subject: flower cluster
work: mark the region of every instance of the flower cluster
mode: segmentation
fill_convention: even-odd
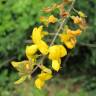
[[[70,16],[72,15],[68,12],[70,11],[65,11],[64,6],[64,4],[65,4],[71,0],[63,0],[63,2],[64,3],[59,4],[55,4],[50,8],[44,9],[44,11],[48,13],[55,10],[57,7],[60,11],[60,14],[59,12],[60,18],[55,17],[53,14],[48,17],[43,17],[45,16],[40,17],[40,21],[45,24],[44,25],[37,27],[34,28],[32,32],[31,38],[32,40],[32,44],[27,46],[25,51],[27,59],[28,60],[26,60],[19,62],[12,61],[12,63],[13,67],[17,69],[21,77],[19,77],[21,78],[14,83],[17,84],[21,83],[27,78],[31,77],[31,76],[37,68],[40,68],[41,72],[37,75],[37,77],[35,81],[35,84],[38,89],[40,89],[44,86],[45,82],[53,77],[52,74],[52,70],[56,71],[57,73],[60,70],[61,66],[61,62],[62,62],[61,58],[65,56],[67,56],[68,52],[67,49],[71,49],[74,48],[77,42],[77,38],[81,33],[83,29],[81,26],[83,26],[84,23],[83,22],[85,17],[86,17],[84,13],[80,11],[77,11],[78,14],[75,16]],[[46,41],[45,41],[44,37],[46,36],[50,36],[50,32],[48,32],[46,31],[47,28],[50,23],[54,25],[54,23],[57,23],[58,26],[59,18],[62,21],[58,32],[57,30],[56,35],[54,31],[54,35],[55,37],[51,40],[52,42],[50,44]],[[78,28],[73,30],[73,29],[70,28],[70,26],[66,25],[67,27],[62,30],[62,24],[67,17],[68,19],[68,17],[72,19],[73,24],[77,24],[78,26]],[[45,57],[46,58],[51,61],[51,67],[49,67],[47,68],[45,64],[44,63],[43,65]],[[56,45],[54,42],[56,38],[59,38],[60,40]],[[44,27],[46,28],[45,30],[44,30],[43,26]],[[75,0],[73,0],[74,3]],[[72,1],[71,3],[73,4]],[[62,12],[62,16],[61,14]],[[67,13],[69,14],[66,14]]]
[[[71,49],[75,46],[77,39],[76,41],[76,36],[80,35],[81,31],[80,29],[74,30],[76,31],[69,29],[68,30],[67,28],[66,33],[64,33],[60,34],[60,38],[62,42],[66,45],[67,48]]]
[[[40,19],[40,21],[43,23],[47,26],[49,25],[47,24],[53,23],[54,24],[57,20],[57,18],[52,15],[48,17],[41,16]]]

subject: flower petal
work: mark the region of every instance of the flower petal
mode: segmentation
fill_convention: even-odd
[[[48,80],[52,78],[52,74],[46,73],[42,72],[44,73],[39,74],[38,76],[40,79],[46,81],[44,80]]]
[[[68,46],[66,47],[70,49],[74,48],[75,45],[71,42],[69,41],[67,42],[65,42],[65,45]]]
[[[58,60],[52,60],[52,67],[55,71],[59,71],[60,67],[60,61]]]
[[[49,15],[48,22],[49,23],[55,23],[57,20],[57,18],[52,15],[50,17]]]
[[[30,62],[26,60],[24,61],[19,62],[13,61],[11,62],[12,66],[17,70],[21,72],[22,71],[25,69],[25,65]]]
[[[60,51],[60,57],[65,57],[63,56],[67,55],[67,51],[65,47],[63,45],[59,45]]]
[[[35,84],[38,89],[40,89],[44,86],[45,82],[38,78],[35,80]]]
[[[49,48],[49,59],[51,59],[51,60],[60,58],[60,50],[58,46],[59,45],[54,45],[50,47]]]
[[[52,73],[51,69],[48,68],[44,66],[41,66],[41,70],[44,72],[51,74],[52,74]]]
[[[26,49],[26,55],[28,59],[32,58],[32,56],[36,53],[37,49],[37,46],[35,45],[30,45],[32,46],[27,46]]]
[[[43,55],[47,55],[48,53],[48,45],[46,44],[47,43],[42,40],[41,39],[37,45],[39,50]]]
[[[54,60],[58,60],[59,58],[64,56],[67,55],[67,51],[64,47],[63,45],[53,45],[55,46],[51,46],[49,49],[49,59]]]
[[[32,39],[34,44],[35,42],[35,44],[39,42],[40,41],[42,37],[41,33],[43,28],[41,25],[39,28],[34,28],[32,34]]]

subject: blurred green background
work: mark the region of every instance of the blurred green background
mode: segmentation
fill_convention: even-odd
[[[20,85],[14,85],[13,83],[18,77],[16,70],[10,65],[10,61],[15,60],[23,60],[25,57],[25,52],[24,52],[26,45],[26,40],[30,39],[31,32],[34,26],[39,25],[39,18],[42,14],[42,13],[41,9],[45,7],[45,6],[49,6],[53,4],[54,2],[58,2],[61,0],[0,0],[0,96],[92,96],[96,96],[96,0],[76,0],[75,7],[75,8],[84,12],[87,16],[86,20],[88,25],[88,27],[86,31],[78,38],[78,43],[76,47],[72,51],[72,53],[68,60],[64,66],[65,67],[61,69],[59,73],[55,73],[54,72],[55,76],[52,80],[48,81],[48,85],[46,85],[44,89],[40,90],[34,87],[33,79],[33,81],[27,81],[24,83]],[[63,58],[62,61],[63,63]]]

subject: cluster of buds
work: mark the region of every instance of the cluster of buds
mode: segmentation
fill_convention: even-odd
[[[73,6],[72,5],[75,0],[63,0],[63,3],[59,4],[53,4],[51,8],[46,8],[42,11],[49,13],[57,8],[60,10],[60,14],[61,18],[60,19],[63,21],[60,23],[64,23],[64,20],[69,17],[70,18],[73,20],[73,24],[75,24],[79,25],[77,29],[74,30],[69,28],[70,26],[67,25],[61,26],[63,24],[61,24],[58,32],[54,33],[55,39],[58,38],[59,38],[60,42],[58,44],[54,44],[54,38],[52,38],[52,41],[49,45],[49,42],[45,41],[44,38],[46,35],[49,36],[50,36],[50,32],[47,32],[46,30],[48,26],[51,22],[54,26],[54,23],[58,23],[59,22],[59,18],[56,17],[52,14],[48,17],[43,17],[45,16],[40,17],[40,21],[45,24],[38,27],[35,27],[32,32],[31,38],[32,40],[32,44],[27,46],[25,51],[27,59],[28,60],[26,60],[19,62],[12,61],[12,66],[16,68],[21,76],[20,79],[15,82],[15,84],[19,84],[21,83],[27,78],[31,77],[34,72],[38,68],[40,68],[41,72],[37,75],[37,77],[35,81],[35,84],[38,89],[40,89],[44,86],[45,82],[53,77],[52,74],[52,70],[56,71],[57,73],[60,70],[61,66],[61,58],[65,56],[67,56],[68,52],[67,49],[71,49],[74,48],[77,42],[77,36],[79,36],[81,34],[82,30],[81,26],[83,26],[83,21],[85,17],[86,17],[84,13],[80,11],[78,11],[78,15],[76,16],[71,16],[70,12],[64,11],[64,4],[71,2],[70,5],[71,6],[72,6],[71,10],[73,10]],[[48,69],[44,63],[44,59],[47,58],[50,62],[51,60],[51,67],[48,67]],[[45,27],[46,28],[44,31],[43,27]],[[61,27],[64,27],[64,30],[62,30],[63,28]],[[63,26],[67,26],[66,28]],[[65,16],[64,13],[65,14],[66,12],[66,15]],[[64,17],[62,18],[63,14]],[[62,15],[63,13],[62,17],[61,15],[61,13]]]

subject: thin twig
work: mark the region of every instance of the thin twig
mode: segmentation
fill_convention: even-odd
[[[39,68],[41,64],[42,66],[43,61],[45,58],[45,56],[43,56],[39,63],[40,64],[36,64],[38,65],[33,69],[31,74],[33,74],[37,69],[38,68]]]
[[[86,43],[78,43],[79,45],[84,46],[95,48],[96,48],[96,44],[92,44]]]
[[[13,60],[17,58],[15,56],[13,57],[8,59],[3,63],[0,65],[0,69],[3,65],[4,66]]]

